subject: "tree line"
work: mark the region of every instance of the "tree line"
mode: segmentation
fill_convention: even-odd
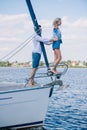
[[[31,63],[33,63],[31,61],[27,62],[21,63],[17,61],[13,62],[5,61],[0,61],[0,67],[15,67],[13,66],[17,67],[21,67],[19,66],[26,67],[31,67]],[[87,66],[87,62],[86,61],[80,62],[82,61],[76,61],[66,60],[68,61],[63,61],[60,63],[65,63],[69,66],[67,67],[82,67],[86,68]],[[46,64],[42,61],[40,61],[40,66],[44,66]],[[54,63],[50,63],[51,65]]]

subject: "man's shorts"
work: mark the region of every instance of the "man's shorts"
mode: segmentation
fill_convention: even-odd
[[[38,68],[41,56],[41,54],[37,53],[32,53],[32,68]]]

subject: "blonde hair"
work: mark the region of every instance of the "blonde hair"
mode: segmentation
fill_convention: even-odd
[[[57,22],[58,22],[62,19],[61,18],[57,18],[53,21],[53,25],[56,26]]]

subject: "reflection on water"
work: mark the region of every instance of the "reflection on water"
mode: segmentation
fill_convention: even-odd
[[[53,94],[50,100],[46,117],[44,123],[44,128],[46,128],[48,130],[87,130],[87,69],[85,68],[86,69],[78,68],[76,69],[72,68],[74,69],[69,69],[66,74],[62,77],[64,84],[69,84],[69,87],[63,90],[58,91],[58,89],[56,85],[53,92]],[[21,83],[25,83],[27,78],[29,77],[29,68],[0,68],[0,82],[12,82]],[[46,83],[51,79],[43,78],[45,79],[40,79],[39,82],[43,84],[45,81]],[[38,83],[38,79],[36,79],[37,81]]]

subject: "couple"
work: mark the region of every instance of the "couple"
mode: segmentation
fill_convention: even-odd
[[[51,70],[52,73],[57,74],[58,72],[57,73],[56,68],[59,63],[61,59],[61,56],[60,45],[62,42],[61,37],[61,33],[59,27],[61,24],[61,18],[56,18],[53,22],[53,39],[45,39],[38,35],[35,35],[34,40],[33,38],[33,43],[34,49],[32,53],[32,69],[30,74],[29,83],[28,82],[29,86],[34,86],[32,85],[38,84],[34,81],[34,77],[36,72],[38,68],[41,57],[41,53],[42,53],[40,42],[42,42],[47,45],[53,44],[52,45],[52,46],[54,53],[54,65],[52,69]],[[40,24],[39,27],[40,33],[42,30]],[[36,30],[35,31],[36,33]]]

